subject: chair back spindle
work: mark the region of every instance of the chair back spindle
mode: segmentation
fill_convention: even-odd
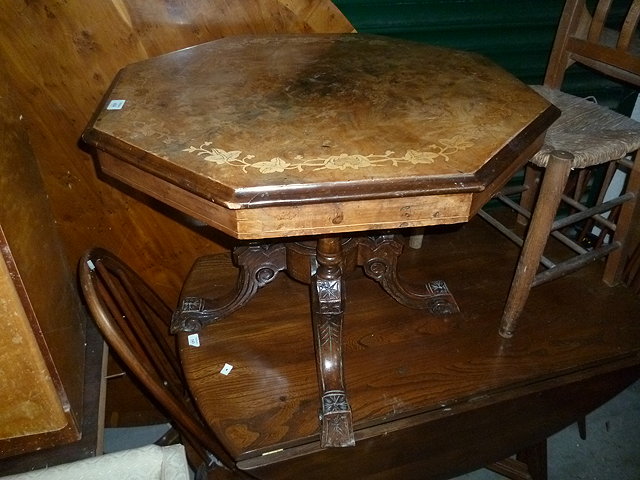
[[[185,438],[204,459],[211,454],[229,470],[236,471],[235,464],[222,445],[203,423],[189,398],[176,351],[174,338],[168,333],[172,311],[152,289],[137,274],[118,258],[104,249],[96,248],[86,253],[81,260],[79,270],[81,285],[87,305],[96,323],[109,346],[165,412]]]
[[[638,22],[640,18],[640,0],[633,0],[619,29],[612,28],[609,24],[611,13],[612,0],[602,0],[598,2],[593,12],[589,11],[585,0],[568,0],[563,11],[553,47],[544,82],[545,85],[554,88],[561,88],[566,69],[576,62],[585,65],[606,75],[640,87],[640,45],[636,34]]]

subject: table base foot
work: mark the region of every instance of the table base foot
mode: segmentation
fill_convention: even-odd
[[[229,315],[247,303],[256,294],[259,289],[273,280],[279,272],[286,269],[286,249],[284,244],[270,244],[268,245],[253,245],[245,247],[239,247],[234,250],[234,260],[239,269],[236,285],[231,291],[218,297],[184,297],[172,317],[171,333],[184,332],[193,333],[210,324]]]
[[[359,262],[362,266],[366,275],[380,283],[386,292],[398,302],[411,308],[424,309],[435,315],[459,313],[459,307],[444,281],[440,280],[431,281],[421,286],[405,284],[399,279],[397,271],[397,260],[402,251],[403,245],[392,235],[381,235],[374,237],[368,237],[361,239],[358,248]]]
[[[321,427],[321,447],[346,447],[355,445],[355,441],[353,429],[352,415],[345,391],[326,391],[322,397],[322,411],[320,415]]]

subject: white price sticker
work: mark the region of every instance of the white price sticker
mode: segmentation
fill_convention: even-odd
[[[125,100],[111,100],[105,109],[110,110],[118,110],[122,109],[125,103]]]
[[[196,332],[195,334],[190,334],[188,337],[188,343],[190,346],[199,347],[200,345],[199,336]]]

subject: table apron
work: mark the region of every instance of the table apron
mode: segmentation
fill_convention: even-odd
[[[238,239],[259,239],[340,233],[415,227],[466,222],[470,219],[473,193],[462,193],[361,200],[254,208],[230,209],[203,198],[112,156],[102,154],[99,159],[102,170],[108,175]]]

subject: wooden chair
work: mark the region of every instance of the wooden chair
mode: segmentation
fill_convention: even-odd
[[[189,398],[178,359],[174,337],[169,336],[169,323],[172,311],[137,274],[115,256],[103,249],[97,248],[89,251],[82,257],[79,267],[80,283],[89,309],[106,342],[162,409],[182,436],[184,442],[192,448],[203,463],[199,468],[200,476],[209,472],[209,478],[223,479],[244,478],[236,469],[234,463],[212,432],[204,425]]]
[[[640,124],[590,100],[576,97],[561,91],[566,69],[574,63],[579,63],[614,79],[640,86],[640,58],[636,40],[636,28],[640,14],[640,0],[633,0],[620,30],[611,30],[606,23],[612,0],[600,0],[591,14],[584,0],[567,0],[560,21],[543,85],[531,87],[562,110],[561,118],[548,130],[544,145],[527,166],[520,204],[510,199],[506,192],[497,197],[517,211],[521,220],[531,219],[525,241],[484,210],[479,214],[523,247],[500,327],[500,335],[509,338],[512,334],[532,287],[570,273],[599,258],[607,257],[603,281],[611,286],[620,280],[626,254],[625,239],[635,210],[637,193],[640,186],[640,165],[626,157],[640,148]],[[562,230],[587,220],[602,230],[601,238],[594,248],[586,248]],[[582,200],[586,178],[597,168],[605,168],[605,179],[595,201],[587,204]],[[543,256],[550,234],[573,252],[555,262]],[[604,194],[616,169],[626,171],[626,185],[621,194],[611,199],[605,199]],[[580,170],[575,195],[569,196],[564,192],[572,169]],[[557,215],[558,208],[565,205],[569,214]],[[543,269],[537,274],[541,262]],[[595,183],[588,183],[593,190]]]
[[[640,296],[640,243],[635,249],[629,260],[626,264],[623,279],[624,277],[624,282],[628,285],[631,290]]]

